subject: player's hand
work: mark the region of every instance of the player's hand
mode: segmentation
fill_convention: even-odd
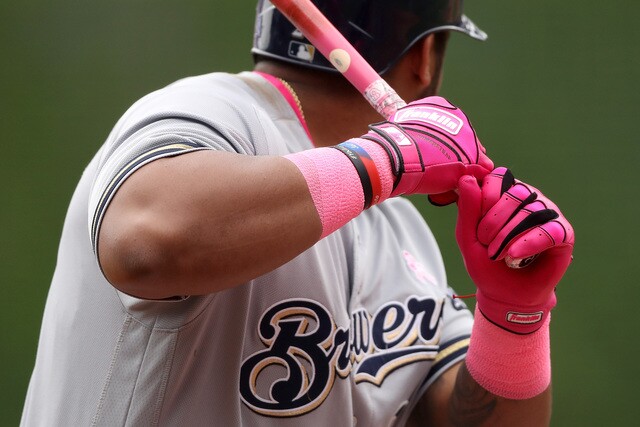
[[[488,320],[512,332],[524,334],[536,331],[556,303],[555,288],[571,262],[574,243],[574,230],[556,205],[531,186],[516,180],[508,169],[499,167],[485,177],[480,188],[475,178],[468,176],[462,177],[459,182],[458,216],[456,230],[456,238],[468,272],[477,287],[476,295],[478,308]],[[502,261],[506,259],[531,260],[524,268],[514,269]]]
[[[462,111],[441,97],[433,96],[411,103],[400,109],[387,121],[371,125],[370,132],[362,137],[378,143],[386,150],[391,160],[392,171],[395,177],[394,188],[391,196],[406,194],[429,194],[434,204],[447,204],[456,201],[455,190],[460,176],[471,175],[480,180],[493,169],[493,162],[486,156],[485,151],[467,117]]]

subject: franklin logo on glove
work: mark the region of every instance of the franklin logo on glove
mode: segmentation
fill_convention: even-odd
[[[531,324],[539,322],[543,319],[543,311],[539,311],[534,313],[523,313],[511,312],[507,313],[507,321],[512,323],[527,324]]]
[[[463,123],[461,119],[450,113],[440,109],[426,106],[422,106],[412,109],[402,110],[395,115],[393,121],[401,123],[407,122],[413,120],[420,120],[428,123],[448,132],[453,135],[457,135],[460,131],[463,125]]]

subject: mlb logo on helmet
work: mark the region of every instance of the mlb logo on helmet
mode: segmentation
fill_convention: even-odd
[[[289,46],[288,55],[293,58],[304,61],[312,62],[315,54],[315,48],[313,45],[305,43],[294,41],[290,41]]]

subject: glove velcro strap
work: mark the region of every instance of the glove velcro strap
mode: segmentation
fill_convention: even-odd
[[[392,194],[394,196],[404,194],[411,191],[416,186],[415,180],[420,180],[425,169],[421,153],[412,137],[399,126],[393,123],[387,122],[383,122],[378,124],[370,126],[370,132],[363,137],[376,143],[383,147],[389,155],[392,165],[392,170],[396,178]],[[416,179],[411,179],[412,174],[418,172]]]
[[[382,192],[382,186],[380,177],[374,161],[362,147],[352,142],[348,141],[332,147],[338,150],[347,156],[354,166],[362,183],[364,198],[364,209],[368,209],[372,205],[377,204],[380,200]]]
[[[524,335],[533,333],[542,327],[551,310],[556,304],[556,298],[555,293],[551,293],[547,300],[535,306],[529,306],[514,304],[510,304],[506,305],[486,296],[482,291],[478,290],[476,294],[478,313],[484,316],[485,319],[500,328],[504,329],[510,333]]]

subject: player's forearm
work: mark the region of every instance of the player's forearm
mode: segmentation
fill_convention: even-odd
[[[469,373],[466,364],[462,364],[457,375],[448,410],[449,425],[456,426],[487,426],[498,427],[502,426],[541,427],[549,425],[551,413],[551,387],[531,399],[517,400],[508,399],[492,394],[477,383]]]
[[[100,232],[98,253],[102,268],[112,284],[124,292],[146,298],[164,298],[177,295],[210,293],[237,285],[272,270],[293,258],[316,242],[321,234],[320,222],[306,183],[293,163],[281,157],[251,157],[219,152],[201,151],[153,162],[133,174],[120,188],[107,210]]]
[[[551,413],[551,387],[531,398],[517,400],[501,397],[492,393],[481,386],[470,374],[465,362],[461,362],[447,370],[431,385],[412,412],[407,422],[406,427],[431,426],[439,427],[484,426],[495,427],[506,426],[543,427],[549,425]]]
[[[527,334],[517,334],[499,327],[485,319],[484,315],[477,310],[469,349],[464,363],[457,374],[449,405],[451,419],[455,421],[454,425],[477,425],[500,426],[504,425],[533,426],[544,426],[549,424],[551,409],[551,377],[549,319],[546,319],[537,331]]]

